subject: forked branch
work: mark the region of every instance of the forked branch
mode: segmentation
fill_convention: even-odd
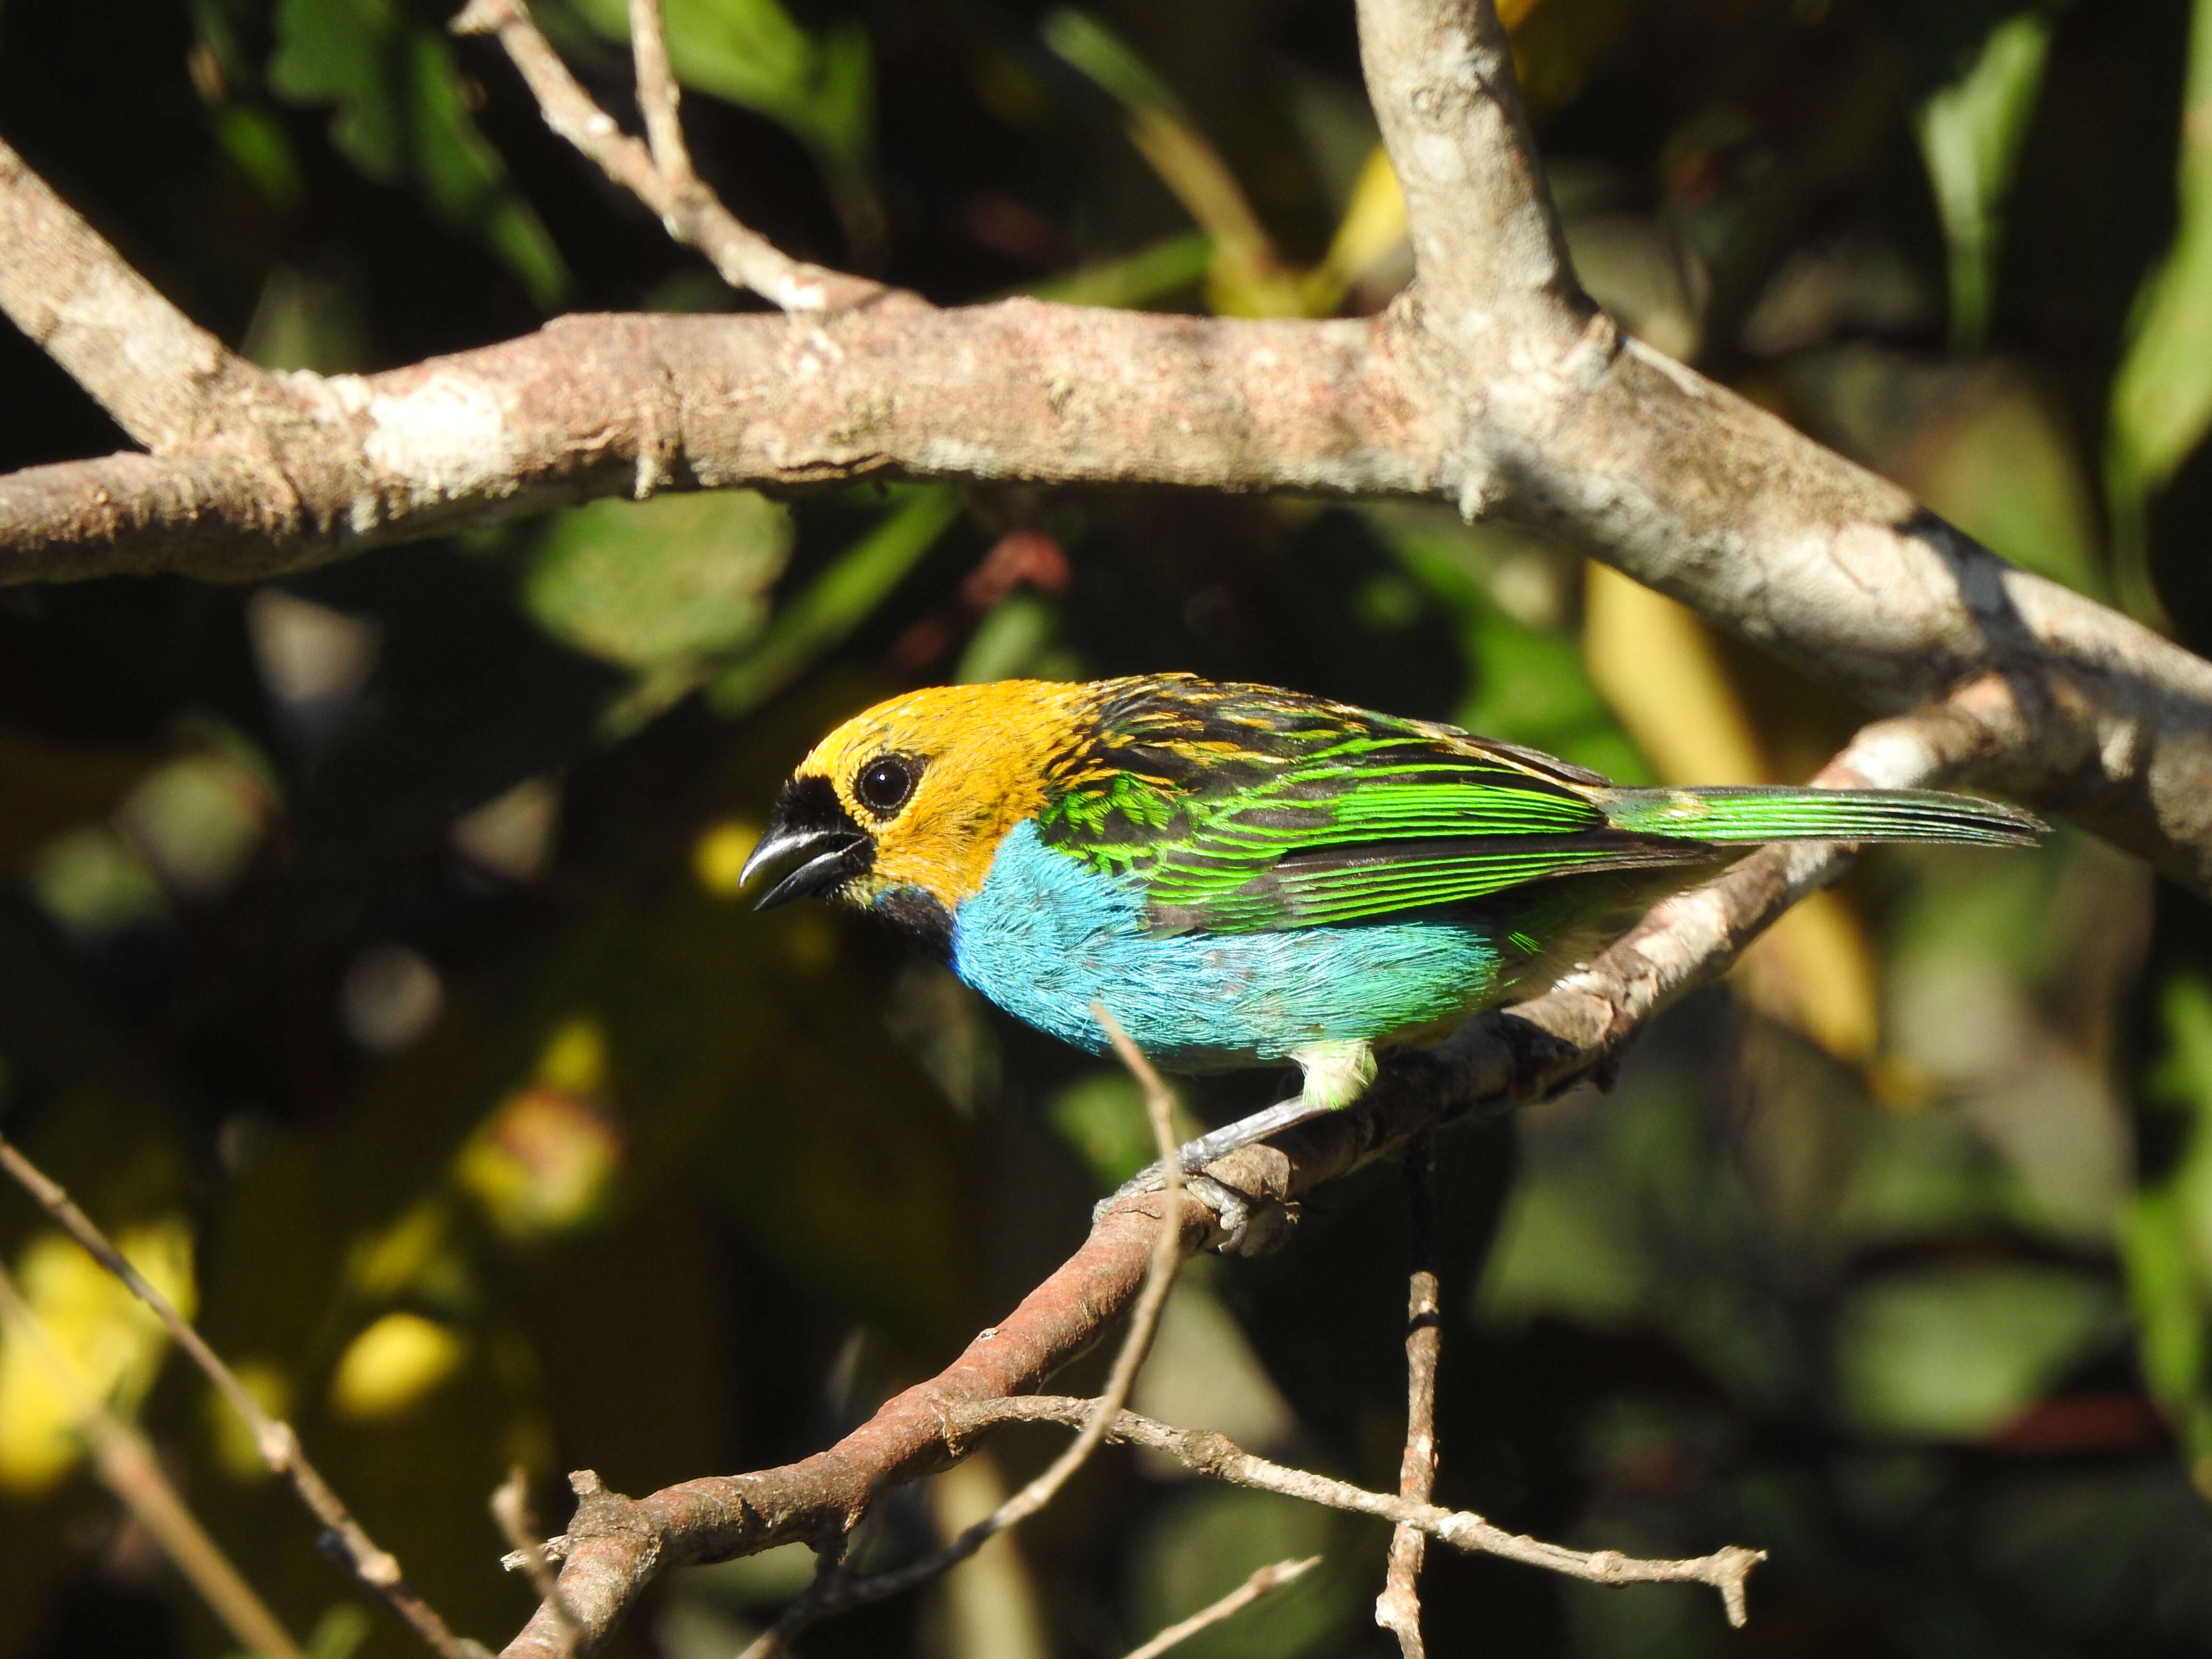
[[[497,36],[557,130],[738,282],[792,307],[793,316],[567,318],[537,335],[368,377],[264,374],[192,328],[10,155],[0,158],[0,303],[155,453],[71,462],[0,477],[0,580],[33,580],[158,569],[236,580],[606,495],[745,484],[772,489],[874,476],[1425,497],[1528,526],[1588,551],[1882,713],[1913,708],[1991,674],[2006,688],[2001,787],[2073,816],[2201,893],[2212,893],[2212,665],[2063,586],[2014,569],[1881,480],[1724,388],[1628,338],[1573,283],[1488,0],[1364,0],[1359,10],[1370,91],[1405,187],[1419,274],[1405,297],[1377,319],[1262,322],[1139,315],[1020,301],[942,311],[863,280],[792,261],[693,185],[652,17],[639,34],[641,90],[653,143],[627,136],[574,81],[516,0],[473,0],[461,21]]]
[[[1493,1555],[1601,1585],[1695,1582],[1718,1590],[1729,1623],[1741,1626],[1746,1620],[1745,1583],[1765,1553],[1729,1546],[1700,1558],[1647,1560],[1610,1551],[1580,1552],[1509,1532],[1470,1512],[1454,1511],[1400,1496],[1369,1492],[1351,1484],[1254,1456],[1215,1431],[1179,1429],[1124,1411],[1112,1425],[1111,1438],[1169,1455],[1194,1472],[1227,1482],[1351,1512],[1385,1519],[1465,1552]],[[969,1410],[959,1425],[964,1431],[1012,1421],[1076,1423],[1091,1401],[1076,1398],[1036,1396],[1003,1401]]]
[[[550,127],[652,210],[675,240],[699,249],[732,287],[754,292],[787,312],[815,313],[842,310],[890,293],[882,284],[791,258],[737,218],[697,177],[680,133],[678,86],[670,68],[659,0],[631,0],[629,15],[639,97],[649,143],[628,137],[580,84],[537,27],[524,0],[471,0],[450,25],[456,33],[494,36],[529,87]]]

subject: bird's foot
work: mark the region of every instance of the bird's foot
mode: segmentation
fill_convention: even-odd
[[[1360,1040],[1328,1040],[1291,1051],[1289,1057],[1302,1068],[1302,1087],[1299,1094],[1182,1145],[1175,1157],[1187,1187],[1213,1210],[1229,1239],[1219,1248],[1236,1255],[1248,1240],[1247,1228],[1255,1214],[1254,1199],[1205,1174],[1210,1165],[1241,1149],[1345,1107],[1361,1096],[1375,1079],[1376,1066],[1370,1042]],[[1094,1220],[1123,1198],[1162,1189],[1166,1185],[1164,1165],[1155,1163],[1139,1172],[1094,1209]],[[1262,1251],[1272,1245],[1252,1241]]]
[[[1220,1241],[1212,1247],[1226,1255],[1242,1254],[1250,1235],[1249,1231],[1255,1213],[1255,1201],[1250,1195],[1201,1172],[1185,1175],[1182,1188],[1212,1211]],[[1110,1207],[1127,1197],[1165,1189],[1161,1164],[1154,1164],[1094,1206],[1094,1222],[1103,1218]]]
[[[1217,1212],[1224,1230],[1231,1236],[1231,1249],[1251,1218],[1251,1200],[1204,1173],[1209,1165],[1240,1149],[1337,1109],[1333,1104],[1315,1103],[1302,1093],[1187,1142],[1178,1148],[1176,1161],[1188,1188]],[[1094,1208],[1094,1219],[1122,1198],[1162,1190],[1167,1183],[1164,1165],[1157,1162],[1144,1168]]]

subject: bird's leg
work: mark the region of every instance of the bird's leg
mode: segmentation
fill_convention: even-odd
[[[1303,1070],[1301,1093],[1182,1145],[1176,1160],[1187,1176],[1195,1176],[1218,1159],[1279,1133],[1351,1104],[1364,1092],[1376,1076],[1376,1062],[1370,1043],[1363,1039],[1316,1042],[1292,1051],[1289,1055]],[[1139,1172],[1115,1192],[1114,1198],[1158,1189],[1164,1183],[1163,1169],[1157,1163]]]

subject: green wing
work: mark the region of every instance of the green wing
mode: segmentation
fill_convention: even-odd
[[[1054,797],[1039,822],[1045,840],[1098,870],[1140,878],[1152,924],[1162,932],[1241,933],[1340,922],[1472,900],[1566,873],[1711,861],[1711,847],[1615,829],[1593,796],[1608,788],[1604,780],[1531,752],[1431,726],[1264,688],[1170,678],[1109,684],[1089,748],[1056,768]]]

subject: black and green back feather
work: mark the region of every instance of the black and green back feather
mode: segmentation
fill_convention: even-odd
[[[1103,683],[1091,737],[1079,751],[1055,757],[1039,830],[1044,840],[1102,872],[1133,875],[1144,884],[1150,924],[1162,933],[1243,933],[1346,922],[1482,901],[1518,887],[1575,875],[1681,866],[1686,880],[1746,843],[1812,839],[2031,843],[2043,827],[2024,811],[1976,799],[1925,791],[1885,792],[1796,788],[1631,789],[1530,750],[1274,689],[1172,675]]]

